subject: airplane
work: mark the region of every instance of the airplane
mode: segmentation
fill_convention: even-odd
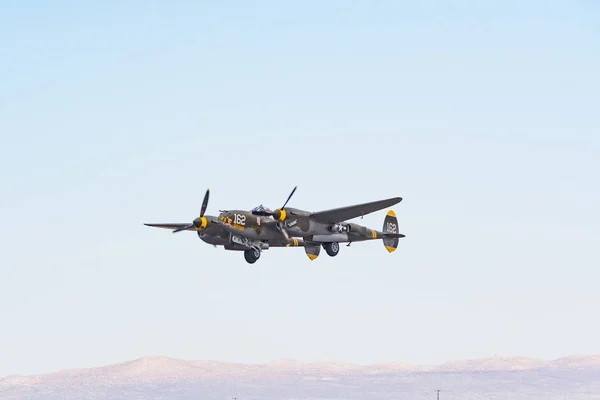
[[[173,233],[184,231],[196,231],[199,238],[206,243],[216,246],[223,246],[225,250],[234,251],[244,251],[244,257],[247,262],[252,264],[259,259],[262,250],[266,250],[272,247],[304,247],[304,241],[300,238],[286,238],[282,236],[275,237],[268,239],[262,241],[259,248],[255,247],[249,247],[238,243],[232,242],[231,237],[232,235],[219,220],[216,216],[205,215],[209,197],[210,189],[208,189],[205,195],[200,212],[199,216],[190,223],[143,223],[147,226],[167,229],[171,229]]]
[[[398,224],[394,213],[388,215],[384,223],[384,230],[381,232],[356,224],[344,222],[350,219],[363,216],[398,203],[403,199],[398,197],[315,212],[311,212],[295,208],[286,208],[287,204],[297,189],[296,185],[282,207],[273,211],[261,206],[256,207],[249,212],[242,210],[221,210],[218,219],[225,229],[230,232],[232,241],[248,248],[260,248],[263,241],[268,240],[288,240],[292,237],[304,238],[303,245],[309,258],[313,260],[319,255],[320,245],[324,247],[328,255],[332,257],[339,253],[339,242],[347,242],[377,239],[383,239],[386,248],[395,250],[398,244],[398,239],[406,236],[397,232]]]

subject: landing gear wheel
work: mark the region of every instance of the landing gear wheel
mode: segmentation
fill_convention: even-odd
[[[255,263],[260,257],[261,253],[260,249],[254,248],[253,249],[249,249],[244,251],[244,257],[247,262],[251,264]]]
[[[323,246],[329,256],[333,257],[337,255],[339,251],[339,243],[337,242],[330,242],[332,243],[327,243],[323,244]]]

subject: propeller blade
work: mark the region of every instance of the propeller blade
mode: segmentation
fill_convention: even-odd
[[[176,229],[172,231],[172,233],[176,233],[181,231],[186,230],[190,228],[194,227],[194,224],[192,224],[182,227]]]
[[[201,227],[202,227],[203,222],[203,217],[207,207],[209,196],[210,189],[207,189],[206,193],[204,197],[200,212],[200,216],[192,221],[192,223],[188,225],[174,229],[171,233],[175,233],[183,231],[192,228],[196,228],[197,230]],[[204,221],[207,225],[206,219],[205,218]]]
[[[278,222],[277,225],[276,224],[278,230],[282,233],[286,240],[289,240],[289,236],[286,229],[285,228],[285,222]]]
[[[287,204],[295,192],[297,188],[297,187],[296,185],[292,191],[284,204],[281,208],[282,209],[284,209]]]
[[[200,217],[203,217],[206,210],[209,198],[209,195],[210,189],[207,189],[202,205],[200,213]]]

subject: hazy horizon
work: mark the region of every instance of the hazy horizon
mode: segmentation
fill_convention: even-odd
[[[77,399],[126,399],[135,396],[148,399],[163,398],[168,393],[169,398],[201,398],[278,399],[283,398],[348,399],[397,398],[410,396],[411,399],[431,399],[435,389],[441,389],[445,400],[474,400],[484,397],[492,400],[509,398],[530,399],[559,399],[588,400],[600,398],[600,356],[561,359],[549,362],[522,358],[502,359],[464,360],[433,367],[390,364],[364,365],[329,363],[307,364],[286,360],[257,365],[223,363],[201,360],[185,360],[162,357],[145,357],[116,364],[87,369],[64,370],[49,374],[24,377],[14,376],[0,379],[0,391],[4,399],[16,399],[39,398],[40,393],[46,398]]]
[[[83,370],[91,370],[135,362],[148,361],[169,361],[202,362],[236,366],[261,366],[268,365],[273,366],[293,364],[301,368],[312,365],[321,365],[325,367],[337,365],[342,365],[368,368],[378,366],[387,366],[399,365],[409,368],[414,368],[414,371],[430,368],[432,372],[439,370],[435,368],[452,368],[456,365],[465,365],[468,371],[471,367],[480,368],[483,363],[496,361],[500,363],[504,361],[514,362],[507,367],[497,363],[501,371],[521,368],[520,362],[532,361],[550,365],[556,362],[565,361],[581,361],[583,365],[589,365],[600,369],[600,354],[572,354],[550,359],[530,357],[524,355],[516,356],[493,355],[488,357],[453,359],[435,363],[408,363],[401,360],[392,360],[369,363],[360,363],[334,359],[328,359],[307,361],[300,359],[286,357],[259,362],[241,362],[212,359],[193,359],[182,357],[171,357],[157,354],[155,355],[146,355],[133,359],[125,359],[101,365],[66,367],[59,368],[55,370],[42,372],[37,374],[13,374],[0,376],[0,379],[12,377],[27,376],[49,375],[60,372]],[[535,369],[539,366],[534,364],[530,369]]]
[[[0,107],[0,211],[3,225],[0,229],[0,376],[32,374],[70,368],[104,365],[149,355],[253,363],[286,358],[308,361],[335,360],[366,364],[393,360],[416,364],[438,364],[446,361],[500,355],[552,359],[574,354],[600,354],[599,293],[600,155],[600,7],[593,2],[426,2],[378,1],[367,4],[311,1],[296,5],[273,2],[215,4],[180,1],[164,3],[139,1],[52,5],[38,1],[7,4],[0,15],[1,76]],[[297,190],[288,206],[314,211],[397,196],[404,199],[393,208],[405,237],[390,255],[380,241],[342,245],[339,255],[310,261],[302,249],[269,249],[250,267],[240,253],[212,248],[189,231],[176,234],[142,225],[146,222],[189,222],[197,216],[206,188],[212,189],[207,215],[227,208],[280,207],[296,184]],[[353,221],[380,230],[387,209]]]

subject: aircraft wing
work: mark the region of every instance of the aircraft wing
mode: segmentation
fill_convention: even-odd
[[[309,217],[319,222],[332,224],[341,222],[374,212],[391,206],[398,203],[402,200],[401,196],[388,199],[365,203],[316,212],[312,213]]]
[[[194,225],[189,223],[144,223],[144,225],[152,227],[156,227],[160,228],[169,229],[173,230],[185,227],[189,227],[188,228],[184,230],[192,231],[196,231],[196,229]]]

